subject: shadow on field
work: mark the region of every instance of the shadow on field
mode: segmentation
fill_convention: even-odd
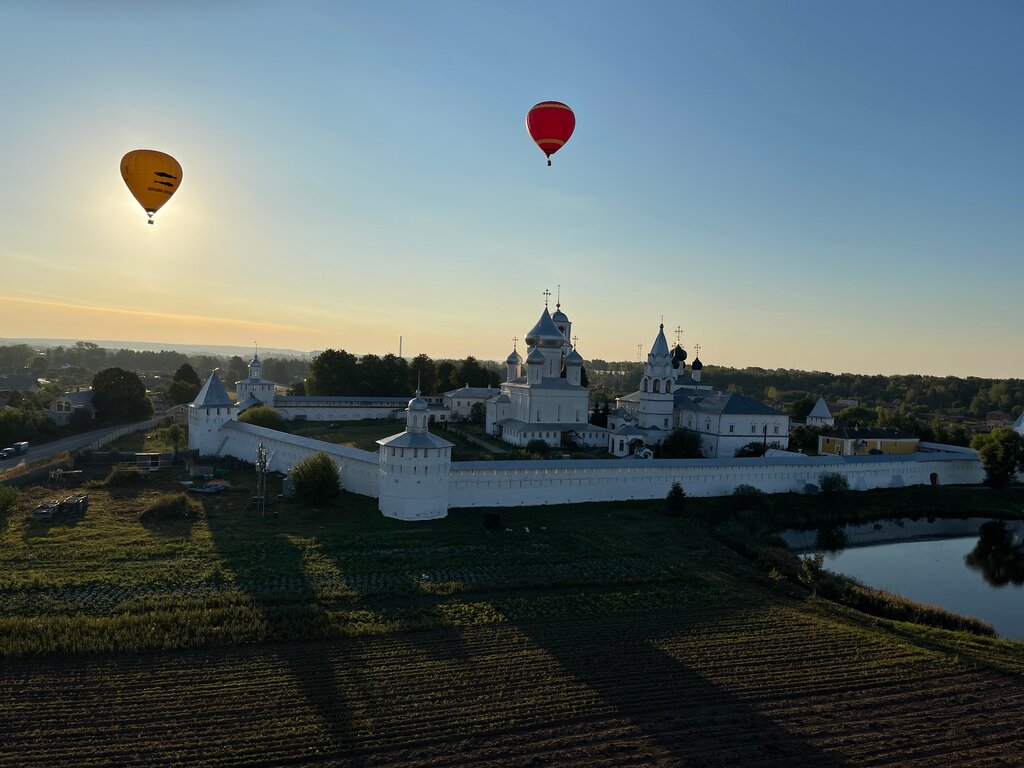
[[[520,627],[577,679],[615,708],[617,712],[638,727],[655,746],[680,765],[721,766],[754,765],[768,767],[814,766],[818,768],[841,768],[846,764],[806,742],[802,738],[761,714],[752,706],[652,645],[652,636],[648,628],[636,628],[627,621],[608,623],[599,619],[580,622],[568,635],[563,624]]]
[[[317,602],[314,588],[305,574],[302,552],[272,519],[243,514],[225,513],[212,505],[207,505],[207,521],[215,549],[222,558],[224,565],[236,575],[239,589],[251,599],[265,625],[265,639],[271,642],[299,643],[319,640],[327,636],[330,622]],[[350,743],[355,732],[350,704],[336,675],[335,665],[319,643],[306,648],[298,646],[278,656],[287,665],[296,686],[313,710],[322,720],[331,737],[340,744]],[[357,767],[365,762],[357,758],[346,763]]]

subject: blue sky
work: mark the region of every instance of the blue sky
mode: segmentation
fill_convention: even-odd
[[[1020,266],[1024,233],[1023,5],[1016,2],[750,2],[604,3],[389,2],[371,3],[7,3],[0,7],[0,26],[12,31],[0,53],[5,118],[0,123],[0,253],[0,336],[108,338],[390,352],[402,334],[405,354],[502,359],[538,318],[544,289],[559,285],[584,357],[635,359],[638,343],[649,349],[661,317],[710,363],[843,371],[1024,377],[1024,357],[1015,334],[1024,324]],[[118,176],[119,157],[137,147],[174,154],[185,170],[181,189],[150,226]],[[577,114],[577,131],[549,169],[524,130],[525,112],[537,101],[566,101]]]

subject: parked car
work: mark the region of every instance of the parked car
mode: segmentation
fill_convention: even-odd
[[[16,451],[11,447],[0,450],[0,460],[6,460],[12,458],[16,455]]]
[[[19,455],[22,455],[27,453],[30,446],[28,442],[23,441],[12,444],[11,448],[14,449],[15,453]]]

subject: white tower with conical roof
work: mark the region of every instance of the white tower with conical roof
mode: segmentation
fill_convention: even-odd
[[[379,448],[380,481],[379,490],[379,509],[383,515],[402,520],[418,520],[444,518],[447,514],[452,443],[429,433],[429,408],[417,389],[416,395],[409,403],[406,411],[408,428],[403,432],[377,441]]]
[[[237,408],[227,394],[216,369],[209,377],[194,400],[189,406],[188,414],[189,428],[189,449],[198,451],[201,456],[217,454],[225,438],[220,433],[220,426],[237,417]]]

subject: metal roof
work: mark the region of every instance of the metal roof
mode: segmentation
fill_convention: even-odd
[[[808,418],[816,418],[829,419],[833,417],[823,397],[819,397],[819,399],[808,416]]]
[[[733,393],[714,391],[687,394],[678,390],[673,400],[676,407],[686,410],[694,410],[704,413],[713,413],[733,415],[752,415],[785,416],[786,414],[744,395]]]
[[[410,432],[406,431],[376,441],[378,445],[390,447],[405,448],[438,448],[453,447],[453,444],[429,432]]]
[[[192,403],[196,407],[213,407],[232,406],[233,404],[226,392],[216,370],[211,373],[211,374]]]
[[[659,327],[659,331],[649,355],[660,357],[666,357],[671,355],[670,351],[663,331],[664,327],[662,323]]]
[[[447,397],[454,397],[475,398],[486,399],[494,396],[499,392],[499,388],[481,387],[470,387],[466,386],[461,388],[443,393]]]

